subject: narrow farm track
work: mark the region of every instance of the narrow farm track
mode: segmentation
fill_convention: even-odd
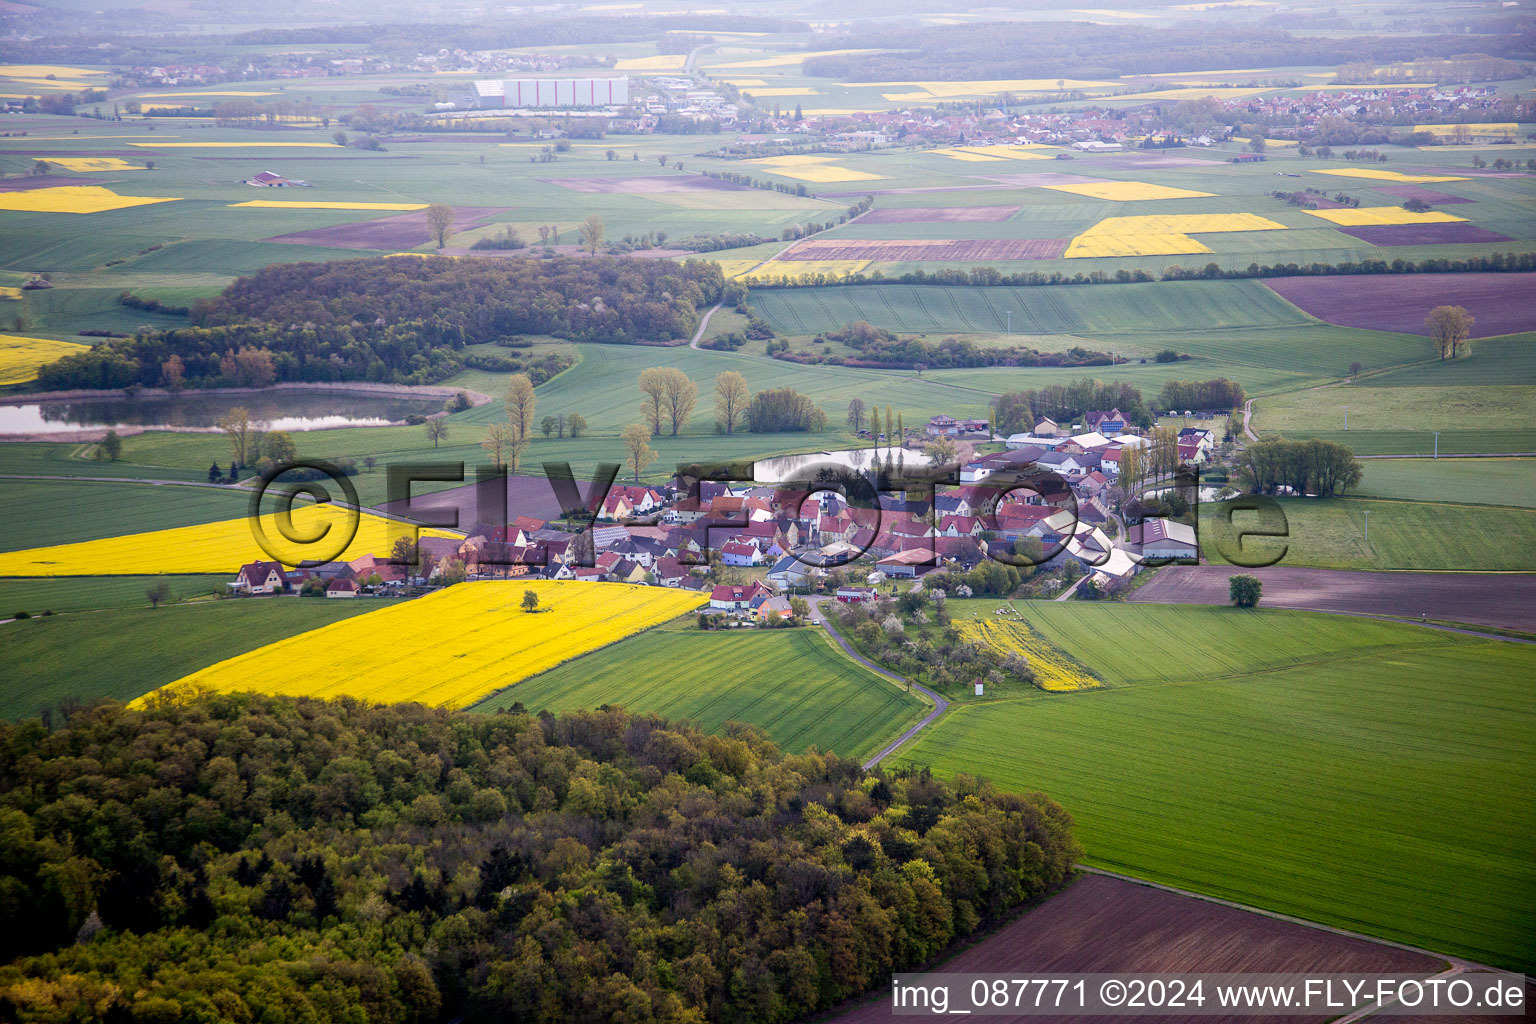
[[[874,663],[858,653],[835,625],[833,619],[823,612],[824,597],[812,597],[810,601],[816,616],[820,618],[829,636],[848,657],[861,665],[901,686],[909,686],[934,704],[934,709],[921,720],[888,744],[862,765],[865,770],[872,769],[948,711],[950,705],[946,699],[934,691]]]

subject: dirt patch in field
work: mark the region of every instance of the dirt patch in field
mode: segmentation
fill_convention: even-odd
[[[543,183],[555,185],[577,192],[595,194],[634,194],[639,195],[703,191],[746,191],[747,187],[700,175],[674,176],[647,176],[604,178],[570,178],[538,179]]]
[[[1229,601],[1229,576],[1240,573],[1255,575],[1263,582],[1262,606],[1443,620],[1536,632],[1536,574],[1513,574],[1372,572],[1277,566],[1260,569],[1242,569],[1226,565],[1166,566],[1150,581],[1133,592],[1131,600],[1138,603],[1226,605]]]
[[[980,176],[987,180],[1017,187],[1042,187],[1066,185],[1104,183],[1114,180],[1094,176],[1061,172],[1041,172],[988,175]]]
[[[869,188],[853,191],[821,192],[816,193],[816,197],[825,199],[860,198],[869,195],[940,193],[982,190],[1001,190],[1009,186],[1001,184],[981,185],[908,187],[892,188]]]
[[[1468,223],[1427,223],[1403,225],[1380,225],[1338,228],[1341,232],[1378,246],[1503,242],[1512,240],[1508,236]]]
[[[1416,198],[1433,205],[1447,205],[1473,203],[1477,201],[1475,200],[1412,184],[1378,186],[1376,190],[1405,200]]]
[[[927,207],[872,209],[859,218],[861,223],[869,224],[906,223],[929,223],[1004,222],[1018,212],[1019,206],[977,206],[973,207]]]
[[[1420,974],[1428,978],[1444,965],[1436,958],[1326,931],[1107,876],[1087,875],[1053,898],[935,969],[948,973],[1000,973],[1331,972],[1366,972]],[[893,1018],[889,996],[834,1018],[832,1024],[868,1024]],[[1328,1020],[1337,1013],[1303,1017],[1198,1017],[1199,1021]],[[964,1019],[978,1021],[1021,1021],[1017,1016],[969,1015]],[[1105,1021],[1109,1018],[1062,1016],[1051,1020]]]
[[[367,249],[391,251],[411,249],[433,239],[427,224],[427,215],[425,210],[328,227],[311,229],[263,239],[268,242],[352,249]],[[476,222],[503,212],[509,208],[455,207],[454,227],[459,231],[474,226]]]
[[[477,483],[468,484],[426,494],[416,494],[408,501],[390,501],[376,506],[379,510],[397,515],[420,519],[429,514],[439,514],[448,509],[458,512],[457,529],[468,532],[478,523],[495,521],[501,512],[496,506],[494,492],[482,493]],[[559,516],[561,509],[550,482],[544,476],[516,475],[507,477],[506,512],[508,523],[522,514],[546,520]],[[584,495],[591,484],[578,480],[578,486]]]
[[[103,184],[103,179],[93,179],[74,175],[70,176],[52,175],[28,175],[30,176],[0,180],[0,192],[26,191],[51,187],[98,185]]]
[[[940,261],[1033,260],[1059,259],[1068,244],[1067,239],[1025,239],[1017,240],[816,240],[801,243],[777,258],[784,261],[809,260]]]
[[[1536,326],[1536,273],[1462,273],[1278,278],[1264,282],[1273,290],[1314,317],[1337,325],[1428,336],[1424,320],[1433,307],[1444,304],[1464,306],[1477,319],[1471,337],[1480,338],[1529,330]]]

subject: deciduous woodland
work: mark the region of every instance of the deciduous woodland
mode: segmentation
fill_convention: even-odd
[[[921,773],[870,773],[834,755],[782,756],[758,729],[732,726],[720,736],[611,708],[562,716],[481,715],[241,694],[158,702],[139,712],[106,702],[55,721],[0,725],[0,957],[0,1018],[29,1022],[89,1020],[344,1021],[488,1020],[785,1021],[863,992],[1064,881],[1079,853],[1066,812],[1041,795],[1007,795],[963,777],[948,785]]]
[[[699,308],[718,301],[725,283],[717,264],[613,259],[475,260],[381,258],[321,264],[277,264],[234,282],[217,298],[195,302],[191,312],[193,326],[114,339],[45,367],[37,378],[44,389],[111,388],[166,385],[170,359],[177,356],[187,385],[265,385],[273,382],[358,380],[410,384],[438,382],[463,368],[462,347],[520,334],[548,335],[577,341],[621,344],[667,342],[688,338],[698,326]]]

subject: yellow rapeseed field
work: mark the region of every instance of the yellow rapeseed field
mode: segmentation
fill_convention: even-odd
[[[0,286],[0,300],[13,301],[20,301],[23,297],[23,292],[19,287],[13,286]]]
[[[36,78],[45,79],[49,74],[61,77],[69,77],[87,75],[102,75],[107,73],[99,70],[90,70],[66,66],[48,65],[28,65],[6,64],[0,66],[0,76],[23,78]]]
[[[0,193],[0,210],[7,211],[88,214],[167,202],[178,201],[178,197],[155,197],[121,196],[102,186],[59,186],[57,187]]]
[[[996,653],[1000,659],[1014,650],[1025,655],[1041,689],[1052,692],[1067,692],[1095,688],[1101,683],[1072,657],[1039,634],[1026,623],[1012,619],[974,619],[955,621],[961,635],[966,641]]]
[[[1115,201],[1133,201],[1209,197],[1215,194],[1135,181],[1107,181],[1101,182],[1043,186],[1048,189],[1094,198]]]
[[[70,342],[11,335],[0,335],[0,385],[10,385],[35,380],[39,367],[65,356],[85,351],[89,346]],[[7,292],[16,291],[16,298],[20,297],[20,290],[7,288]]]
[[[1002,145],[990,145],[988,146],[971,146],[957,147],[958,150],[974,155],[1014,160],[1037,160],[1054,159],[1055,149],[1050,147]]]
[[[300,201],[252,200],[229,205],[234,208],[324,209],[375,211],[413,211],[427,209],[428,203],[392,203]]]
[[[0,553],[0,576],[86,576],[233,573],[242,565],[257,560],[278,560],[294,566],[305,560],[351,560],[366,554],[387,555],[407,525],[369,513],[361,514],[354,537],[338,554],[337,541],[351,527],[351,514],[335,505],[295,504],[291,527],[285,530],[274,511],[261,517],[261,527],[268,540],[267,551],[257,541],[253,524],[245,517],[75,543]],[[445,531],[422,528],[422,536],[455,536]],[[299,539],[297,543],[285,540],[285,533]],[[168,491],[167,502],[176,500]],[[327,486],[334,496],[336,487]],[[315,537],[315,543],[302,542]]]
[[[174,143],[129,143],[130,146],[155,149],[172,148],[342,148],[331,142],[176,142]]]
[[[754,259],[722,259],[713,261],[720,269],[725,278],[730,279],[746,273],[763,261]]]
[[[747,282],[775,280],[782,277],[796,279],[819,274],[835,277],[839,277],[860,272],[869,266],[870,260],[829,259],[825,260],[771,260],[756,270],[737,274],[735,279]]]
[[[1464,125],[1470,137],[1493,137],[1516,136],[1519,131],[1519,125],[1512,122],[1501,122],[1499,123],[1471,123]],[[1438,124],[1434,125],[1418,125],[1413,128],[1415,133],[1425,132],[1438,136],[1450,137],[1454,135],[1459,126],[1454,124]]]
[[[664,54],[646,57],[618,59],[614,66],[616,70],[646,72],[680,71],[685,68],[686,54]]]
[[[1350,227],[1464,222],[1465,218],[1434,210],[1417,213],[1396,206],[1347,209],[1309,210],[1304,212],[1342,226]]]
[[[992,156],[960,149],[938,149],[929,151],[930,154],[966,162],[1002,162],[1004,158]]]
[[[378,702],[415,702],[458,709],[569,660],[700,607],[709,597],[698,592],[614,583],[515,580],[469,582],[450,587],[419,600],[393,603],[375,612],[346,619],[216,664],[156,691],[206,688],[221,692],[256,691],[273,694],[329,698],[347,696]],[[521,609],[522,594],[529,589],[539,596],[539,611],[530,614]],[[680,664],[680,672],[699,668]]]
[[[1429,183],[1468,180],[1462,176],[1430,175],[1408,175],[1393,171],[1367,168],[1332,168],[1330,169],[1310,169],[1315,173],[1337,176],[1380,180],[1398,183]]]
[[[855,170],[830,163],[833,157],[804,155],[787,155],[783,156],[754,159],[746,162],[768,166],[772,172],[781,176],[819,183],[829,183],[866,180],[881,180],[885,176]]]
[[[1207,253],[1213,251],[1188,235],[1199,233],[1219,233],[1287,229],[1285,225],[1254,214],[1235,213],[1231,214],[1181,214],[1116,217],[1105,218],[1074,238],[1064,254],[1065,258],[1192,254]]]
[[[56,165],[70,171],[79,172],[126,171],[146,169],[139,165],[131,164],[117,157],[53,157],[48,160],[49,165]]]
[[[757,86],[764,86],[768,83],[763,79],[759,78],[722,78],[718,81],[735,86],[739,88]]]

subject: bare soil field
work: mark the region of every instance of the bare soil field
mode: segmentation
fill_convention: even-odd
[[[494,494],[483,496],[488,500],[483,502],[477,484],[469,483],[464,485],[431,493],[414,495],[409,501],[386,502],[377,506],[382,512],[420,519],[428,511],[456,510],[458,514],[458,529],[468,532],[480,521],[494,521],[500,510],[494,508]],[[505,509],[508,522],[523,514],[545,520],[558,516],[561,510],[551,485],[544,476],[510,475],[507,479],[507,500]],[[587,482],[578,480],[578,486],[584,493],[590,486]]]
[[[979,206],[975,207],[927,207],[871,209],[859,218],[862,224],[921,223],[1001,222],[1007,220],[1019,211],[1019,206]]]
[[[1273,291],[1314,317],[1339,326],[1427,335],[1424,319],[1433,307],[1444,304],[1464,306],[1476,319],[1472,337],[1481,338],[1536,329],[1536,273],[1456,273],[1277,278],[1265,282]]]
[[[1241,573],[1257,576],[1263,583],[1261,606],[1446,620],[1500,628],[1536,631],[1536,574],[1373,572],[1275,566],[1261,569],[1242,569],[1227,565],[1164,566],[1151,581],[1134,591],[1129,600],[1140,603],[1227,605],[1229,576]]]
[[[945,261],[1039,260],[1060,258],[1068,243],[1066,239],[987,240],[825,240],[805,241],[777,258],[784,261],[807,260]]]
[[[262,241],[352,249],[369,249],[390,251],[413,248],[432,240],[425,210],[274,236]],[[459,231],[472,226],[477,221],[503,212],[508,208],[454,207],[454,225]]]
[[[45,174],[47,175],[31,175],[0,180],[0,192],[24,191],[63,186],[81,186],[102,184],[104,180],[83,177]]]
[[[1508,236],[1468,223],[1429,223],[1424,224],[1342,227],[1337,230],[1376,246],[1388,246],[1496,242],[1511,241]]]
[[[1294,923],[1095,873],[1082,877],[1061,893],[935,969],[948,973],[1030,972],[1133,973],[1187,972],[1390,972],[1432,975],[1444,968],[1444,962],[1429,956]],[[862,1024],[893,1019],[888,996],[831,1019],[833,1024]],[[1310,1017],[1198,1017],[1203,1022],[1230,1021],[1327,1020],[1336,1013]],[[1019,1021],[1019,1016],[969,1015],[968,1020]],[[1093,1017],[1052,1017],[1056,1020],[1106,1020]],[[1179,1019],[1160,1015],[1159,1022]]]
[[[1475,203],[1473,199],[1442,192],[1413,184],[1379,186],[1376,190],[1405,200],[1415,198],[1434,205],[1445,205]]]

